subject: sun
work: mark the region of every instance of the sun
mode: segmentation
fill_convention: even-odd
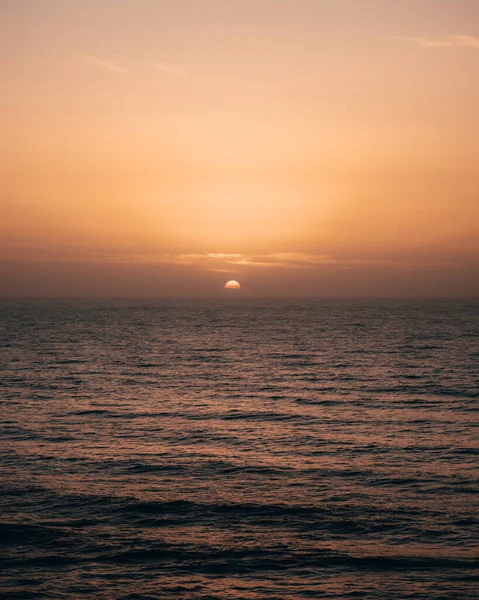
[[[233,280],[229,280],[224,286],[224,289],[229,290],[239,290],[241,289],[241,285],[237,281]]]

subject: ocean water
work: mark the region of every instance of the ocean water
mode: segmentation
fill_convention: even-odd
[[[327,598],[470,599],[479,597],[478,490],[479,307],[472,302],[354,301],[258,301],[235,298],[215,301],[1,301],[1,351],[0,596],[5,599],[56,598],[153,599],[294,599]]]

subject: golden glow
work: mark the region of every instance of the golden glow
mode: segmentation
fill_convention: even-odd
[[[477,132],[479,37],[469,30],[479,11],[469,0],[456,0],[441,12],[428,0],[309,1],[235,0],[177,0],[173,2],[35,2],[6,2],[0,21],[0,45],[3,57],[0,87],[0,209],[0,293],[58,293],[71,264],[85,265],[74,282],[85,294],[108,293],[107,281],[115,282],[120,293],[128,295],[133,286],[156,293],[194,294],[191,273],[216,274],[206,285],[210,291],[220,288],[225,272],[244,281],[248,290],[274,289],[276,294],[319,290],[341,295],[369,289],[379,294],[398,289],[408,294],[475,294],[479,285],[479,193]],[[137,281],[146,265],[161,265],[153,276]],[[112,264],[122,272],[108,279]],[[45,263],[43,275],[30,264]]]
[[[237,281],[233,280],[229,280],[224,286],[224,289],[231,290],[239,290],[241,289],[241,285]]]

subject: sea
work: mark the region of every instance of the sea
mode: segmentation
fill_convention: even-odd
[[[475,599],[479,598],[479,359],[479,304],[472,300],[287,300],[251,299],[236,297],[209,300],[3,299],[0,303],[0,598],[5,599],[209,599]]]

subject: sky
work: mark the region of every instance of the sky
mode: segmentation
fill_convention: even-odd
[[[225,281],[238,279],[246,296],[479,296],[479,2],[472,0],[108,0],[0,0],[0,190],[0,296],[206,296],[222,294]]]

